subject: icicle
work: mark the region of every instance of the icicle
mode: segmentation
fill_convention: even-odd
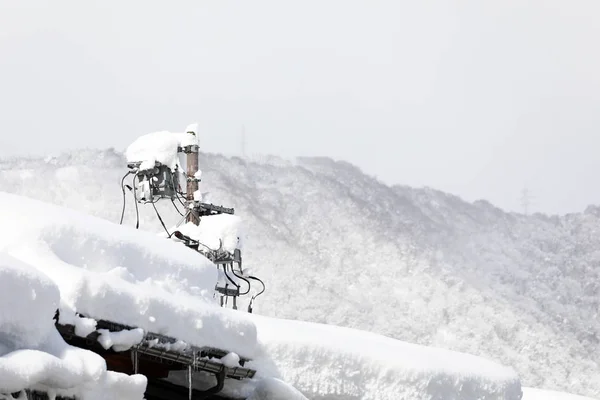
[[[192,400],[193,391],[192,386],[192,375],[193,371],[192,369],[192,365],[191,363],[188,367],[188,394],[189,400]]]

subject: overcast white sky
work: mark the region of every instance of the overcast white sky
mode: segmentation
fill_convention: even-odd
[[[351,162],[388,183],[431,186],[473,200],[483,197],[506,209],[520,210],[520,191],[527,185],[535,198],[531,209],[550,213],[582,210],[588,203],[600,203],[600,183],[598,178],[600,135],[600,0],[388,1],[363,0],[241,1],[26,1],[0,0],[0,155],[41,154],[79,147],[114,147],[122,150],[138,135],[157,130],[181,130],[190,122],[199,121],[205,151],[240,154],[241,124],[246,126],[248,154],[325,155]]]

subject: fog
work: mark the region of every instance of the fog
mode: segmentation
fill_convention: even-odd
[[[600,203],[600,185],[596,184],[600,120],[600,23],[600,3],[591,0],[471,1],[296,1],[141,2],[17,1],[0,0],[0,157],[52,153],[83,147],[114,147],[122,151],[136,136],[156,130],[181,130],[193,120],[200,123],[203,150],[234,155],[276,154],[285,157],[320,155],[350,161],[386,183],[434,187],[471,200],[485,198],[505,209],[521,211],[521,190],[530,189],[529,211],[560,213],[583,210],[589,203]],[[246,139],[243,151],[242,128]]]

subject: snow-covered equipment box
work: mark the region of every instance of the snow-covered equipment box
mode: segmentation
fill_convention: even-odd
[[[146,165],[142,162],[135,162],[127,164],[134,175],[133,185],[136,201],[143,203],[150,202],[154,202],[164,198],[175,199],[178,191],[179,183],[177,170],[173,171],[167,166],[157,162],[153,165]]]

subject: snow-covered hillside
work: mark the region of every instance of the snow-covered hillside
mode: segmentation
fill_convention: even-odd
[[[592,206],[586,212],[562,217],[526,216],[505,213],[486,202],[466,203],[456,197],[428,189],[386,186],[347,163],[321,158],[301,159],[291,162],[275,158],[254,162],[202,153],[200,165],[205,183],[200,186],[212,203],[233,205],[246,222],[245,264],[266,281],[269,289],[254,308],[257,313],[280,318],[301,319],[368,330],[406,341],[443,347],[491,358],[516,368],[525,385],[600,397],[600,322],[597,315],[600,303],[600,211]],[[87,150],[44,159],[16,159],[0,161],[0,188],[73,208],[118,222],[121,210],[120,178],[126,171],[124,157],[113,151]],[[151,209],[141,209],[141,228],[157,232],[161,230]],[[179,215],[161,206],[165,219],[175,222]],[[128,203],[126,224],[134,224],[133,205]]]
[[[586,397],[560,392],[543,390],[530,388],[523,388],[523,400],[593,400],[592,398]]]

